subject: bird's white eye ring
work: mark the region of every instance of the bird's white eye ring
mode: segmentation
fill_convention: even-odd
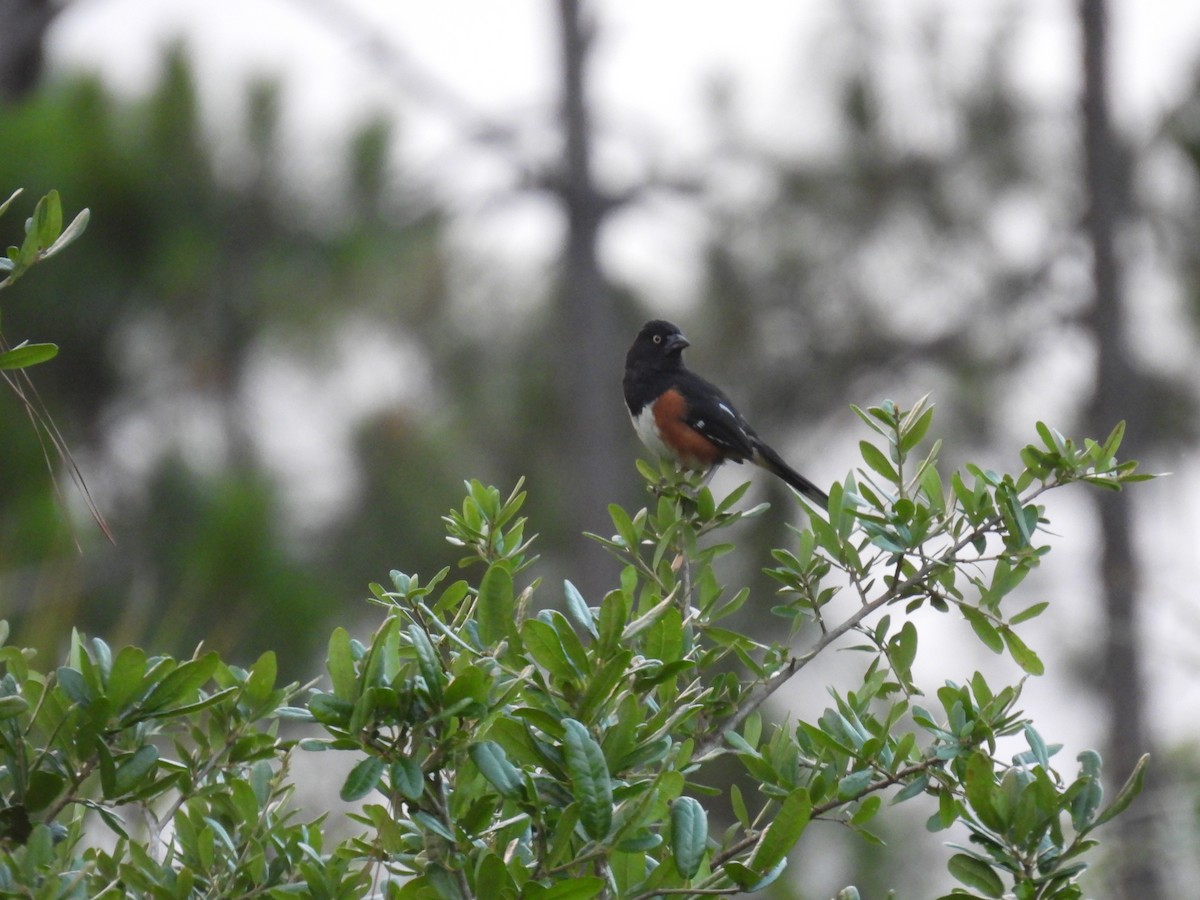
[[[653,338],[654,343],[658,344],[662,342],[662,337],[659,335],[654,335]]]

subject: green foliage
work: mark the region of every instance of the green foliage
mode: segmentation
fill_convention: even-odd
[[[37,202],[32,216],[25,222],[25,237],[20,246],[8,246],[6,256],[0,258],[0,289],[7,288],[36,265],[59,252],[78,237],[86,227],[90,215],[87,208],[80,212],[64,230],[61,203],[58,192],[52,190]],[[31,344],[24,342],[10,349],[0,343],[0,369],[22,369],[49,360],[57,354],[58,346],[48,343]],[[20,188],[0,204],[0,217],[4,214],[21,192]]]
[[[25,237],[21,245],[8,247],[6,257],[0,259],[0,272],[7,273],[0,283],[0,288],[8,287],[35,265],[59,252],[81,235],[91,215],[87,209],[82,210],[64,230],[60,197],[57,191],[52,190],[37,202],[32,216],[25,222]],[[4,214],[12,203],[21,193],[19,189],[0,205],[0,217]]]
[[[931,831],[963,825],[970,840],[949,856],[948,871],[962,886],[947,897],[1073,898],[1097,828],[1125,809],[1141,788],[1145,760],[1109,805],[1102,803],[1099,755],[1085,751],[1072,778],[1053,765],[1057,751],[1018,709],[1021,684],[991,685],[978,673],[934,686],[917,684],[922,615],[957,612],[982,644],[1036,675],[1044,666],[1016,628],[1048,607],[1013,608],[1007,597],[1045,554],[1043,492],[1078,480],[1113,488],[1145,477],[1117,458],[1120,426],[1103,442],[1076,443],[1043,426],[1015,477],[969,467],[944,479],[937,469],[937,444],[918,455],[933,413],[923,401],[908,411],[889,403],[857,412],[873,436],[863,447],[863,466],[831,489],[829,503],[772,556],[781,640],[756,642],[724,621],[751,598],[718,583],[712,563],[734,549],[720,534],[762,509],[739,509],[745,485],[721,500],[672,470],[642,465],[653,501],[635,514],[612,506],[613,536],[594,536],[622,563],[617,586],[593,603],[566,581],[562,596],[538,606],[520,484],[509,496],[475,482],[444,524],[473,578],[451,579],[449,567],[426,579],[393,571],[390,586],[371,585],[385,619],[367,642],[337,628],[328,640],[326,685],[298,704],[299,686],[277,687],[272,653],[244,671],[203,652],[181,662],[74,636],[67,663],[49,677],[32,670],[28,652],[3,647],[0,687],[0,835],[0,888],[24,896],[361,895],[372,885],[392,898],[649,897],[755,891],[781,877],[792,849],[813,829],[834,823],[876,842],[873,824],[899,803],[925,803]],[[300,822],[289,808],[289,764],[295,749],[356,754],[340,791],[360,831],[335,847],[322,847],[322,822]],[[827,687],[833,701],[819,716],[771,723],[763,705],[817,656],[835,646],[862,654],[855,682]],[[728,766],[743,774],[754,789],[715,787]],[[710,804],[725,792],[734,821],[717,826]],[[280,737],[279,719],[310,723],[304,735]]]
[[[364,884],[362,876],[335,859],[319,859],[323,839],[321,821],[299,823],[289,809],[291,743],[278,740],[278,720],[299,685],[277,686],[275,654],[265,653],[247,670],[226,664],[210,651],[185,660],[149,656],[134,646],[115,653],[100,639],[73,634],[66,664],[47,675],[32,668],[30,651],[0,646],[5,675],[0,680],[0,791],[0,889],[5,895],[47,898],[241,896],[310,878],[312,896],[347,896]]]
[[[297,185],[267,86],[249,99],[230,137],[246,151],[218,161],[204,128],[187,54],[178,47],[165,55],[158,84],[138,99],[115,95],[93,76],[65,73],[19,104],[6,106],[0,136],[0,184],[26,187],[0,222],[0,251],[27,238],[20,225],[53,186],[62,196],[64,230],[74,215],[70,198],[84,198],[93,216],[83,238],[0,294],[8,343],[48,340],[62,348],[52,363],[9,375],[22,392],[0,391],[0,421],[7,426],[0,483],[0,583],[12,587],[2,605],[15,630],[42,653],[57,654],[69,624],[112,640],[185,656],[200,640],[234,659],[252,659],[271,646],[291,648],[279,662],[288,679],[301,677],[359,586],[389,567],[395,547],[403,546],[413,568],[436,569],[449,557],[438,528],[427,527],[455,499],[459,478],[456,448],[474,445],[457,423],[478,421],[456,409],[436,426],[401,401],[371,414],[355,405],[340,422],[359,431],[346,464],[356,476],[338,485],[276,465],[280,437],[271,416],[251,402],[264,366],[294,365],[326,388],[337,385],[353,354],[418,350],[413,363],[438,373],[465,351],[427,336],[458,334],[429,321],[445,313],[441,219],[433,203],[407,181],[372,171],[380,155],[365,152],[354,168],[365,184],[387,184],[367,211],[347,196],[337,175]],[[78,510],[84,481],[105,486],[102,513],[120,545],[109,549],[98,531],[63,513]],[[305,505],[320,482],[321,509]],[[360,352],[361,333],[375,342]],[[69,455],[82,462],[77,480]],[[35,427],[16,427],[32,413]],[[139,433],[131,454],[130,425]]]

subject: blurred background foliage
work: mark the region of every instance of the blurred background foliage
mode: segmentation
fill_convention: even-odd
[[[264,80],[246,86],[234,156],[215,152],[185,46],[166,48],[157,86],[142,99],[120,99],[94,77],[69,71],[6,77],[0,114],[0,192],[60,190],[68,213],[90,206],[92,225],[58,265],[48,265],[4,296],[5,337],[58,342],[61,355],[31,373],[118,540],[111,546],[78,512],[74,496],[58,497],[35,433],[11,392],[0,392],[0,604],[22,643],[56,654],[71,627],[164,652],[187,653],[200,640],[235,662],[277,649],[284,678],[308,676],[330,626],[372,616],[359,598],[391,568],[430,574],[456,558],[433,524],[460,495],[464,477],[506,486],[526,474],[540,550],[594,599],[617,571],[578,532],[604,527],[604,502],[636,503],[632,460],[638,450],[619,403],[622,353],[642,319],[664,312],[635,285],[612,284],[597,263],[596,236],[611,214],[665,195],[689,205],[708,225],[699,292],[682,319],[693,366],[726,384],[765,436],[818,481],[843,477],[849,403],[934,392],[942,428],[959,436],[946,461],[1006,455],[1027,438],[1034,417],[1071,430],[1095,407],[1093,249],[1084,225],[1080,110],[1041,106],[1022,91],[1014,48],[1020,15],[990,36],[986,52],[964,70],[943,65],[952,49],[935,13],[924,24],[912,105],[897,111],[886,57],[867,5],[844,4],[819,47],[799,48],[835,122],[822,152],[761,138],[742,125],[739,85],[715,81],[708,97],[713,154],[698,171],[652,175],[619,191],[608,190],[566,138],[561,159],[526,159],[493,133],[478,139],[515,172],[513,193],[550,197],[566,224],[562,262],[529,278],[487,269],[449,238],[448,211],[420,175],[397,166],[391,141],[404,120],[373,119],[345,138],[339,180],[314,187],[295,179],[279,127],[280,86]],[[1135,341],[1122,365],[1129,455],[1149,461],[1180,455],[1197,437],[1194,324],[1200,319],[1200,75],[1195,92],[1147,133],[1114,142],[1120,248],[1135,276],[1150,271],[1183,301],[1187,355],[1157,355]],[[587,147],[594,137],[585,84],[592,28],[603,32],[602,4],[580,23],[577,3],[562,0],[563,107],[541,115]],[[779,484],[759,479],[754,491],[778,502],[745,539],[777,542],[794,509]],[[576,410],[563,386],[596,388],[605,405]],[[856,847],[860,887],[869,888],[876,849]],[[770,590],[753,566],[735,576]],[[42,17],[49,3],[12,5]],[[1027,414],[1030,396],[1052,408]],[[906,115],[933,125],[910,129]]]
[[[5,427],[3,529],[2,565],[22,630],[48,649],[61,640],[63,623],[176,652],[203,640],[236,657],[285,646],[292,676],[306,670],[327,619],[346,616],[366,579],[385,571],[396,546],[420,546],[414,565],[437,562],[436,537],[402,514],[393,528],[365,527],[348,508],[315,531],[283,514],[280,480],[263,455],[264,432],[247,385],[265,357],[290,355],[314,380],[336,363],[335,335],[367,316],[382,330],[419,327],[435,314],[442,296],[439,215],[430,202],[393,200],[382,190],[384,123],[369,124],[347,144],[348,189],[341,203],[356,212],[337,223],[304,220],[297,196],[280,182],[272,86],[254,85],[248,92],[244,142],[254,157],[232,178],[219,170],[199,120],[187,55],[178,47],[166,54],[160,86],[143,103],[119,103],[93,77],[65,77],[5,109],[0,145],[4,181],[37,192],[52,184],[103,219],[68,265],[46,270],[15,293],[4,322],[10,334],[54,334],[64,364],[35,373],[39,393],[66,436],[118,539],[109,547],[84,522],[68,525],[31,427]],[[377,469],[364,476],[381,508],[421,510],[412,520],[426,522],[458,492],[457,475],[437,464],[438,430],[417,428],[413,411],[389,410],[376,420],[355,423],[362,460]],[[14,396],[3,395],[3,421],[18,426],[23,418]],[[321,424],[297,408],[293,427],[320,431]],[[387,469],[396,466],[422,478],[387,478]]]

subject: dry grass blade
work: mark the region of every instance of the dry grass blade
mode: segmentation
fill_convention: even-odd
[[[81,552],[81,546],[56,474],[51,452],[62,462],[84,500],[90,515],[107,539],[115,545],[115,538],[92,496],[84,478],[70,451],[69,447],[42,400],[32,380],[24,369],[0,372],[10,388],[21,403],[37,437],[54,489],[55,495],[70,529],[75,547]],[[0,336],[0,351],[7,350],[7,343]]]

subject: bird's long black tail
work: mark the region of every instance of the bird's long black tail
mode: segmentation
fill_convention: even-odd
[[[792,468],[770,447],[760,440],[754,441],[755,456],[753,460],[759,466],[766,469],[779,477],[796,490],[816,503],[823,510],[828,508],[828,495],[813,483]]]

